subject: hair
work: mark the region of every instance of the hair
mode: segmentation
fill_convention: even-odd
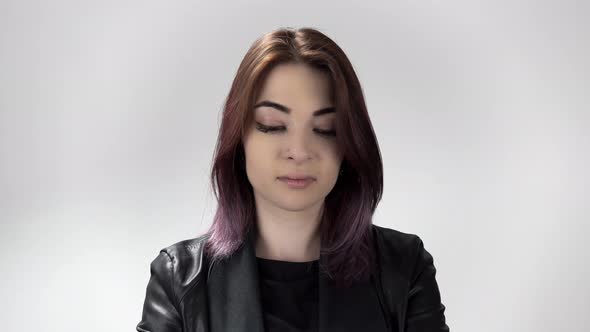
[[[329,75],[331,84],[331,97],[337,112],[335,122],[337,143],[343,154],[341,173],[333,189],[326,197],[320,219],[321,244],[320,255],[320,268],[338,285],[349,285],[354,281],[367,280],[374,270],[376,256],[371,229],[372,217],[383,191],[383,173],[381,156],[377,141],[367,110],[361,86],[352,65],[343,51],[333,40],[314,28],[293,28],[287,27],[274,30],[263,35],[250,46],[238,69],[225,103],[211,171],[211,182],[218,204],[213,223],[207,233],[208,237],[205,247],[206,255],[214,261],[230,257],[247,239],[249,232],[257,229],[253,189],[247,177],[243,147],[241,138],[251,120],[254,104],[268,73],[278,64],[291,63],[304,64]]]

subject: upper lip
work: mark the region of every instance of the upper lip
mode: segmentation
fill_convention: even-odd
[[[306,179],[315,180],[315,177],[309,175],[298,173],[292,173],[294,174],[289,174],[278,177],[281,179],[287,178],[295,180],[302,180]]]

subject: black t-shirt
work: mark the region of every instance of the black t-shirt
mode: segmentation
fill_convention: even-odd
[[[259,279],[265,327],[265,332],[318,332],[318,260],[307,262],[291,262],[274,260],[257,257],[259,272]]]

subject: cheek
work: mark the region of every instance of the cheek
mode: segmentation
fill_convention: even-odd
[[[327,151],[326,156],[327,164],[336,169],[339,170],[343,157],[342,156],[342,152],[335,143],[334,144],[330,146],[329,150]]]
[[[272,149],[266,141],[258,139],[253,135],[245,144],[244,146],[246,157],[246,171],[251,183],[257,183],[263,181],[268,181],[268,176],[274,174],[272,167],[273,163],[271,162],[272,158]]]
[[[323,138],[320,142],[322,151],[322,153],[326,159],[334,160],[338,161],[338,160],[342,159],[342,151],[340,145],[336,139],[336,138],[327,139]]]
[[[336,181],[339,175],[342,159],[338,152],[332,150],[328,153],[326,153],[323,159],[323,173],[326,180],[331,183]]]

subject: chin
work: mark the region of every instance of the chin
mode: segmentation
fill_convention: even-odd
[[[309,196],[301,195],[299,197],[295,196],[285,195],[274,201],[274,203],[282,209],[295,212],[296,211],[300,211],[308,209],[319,203],[318,199],[314,199]]]

